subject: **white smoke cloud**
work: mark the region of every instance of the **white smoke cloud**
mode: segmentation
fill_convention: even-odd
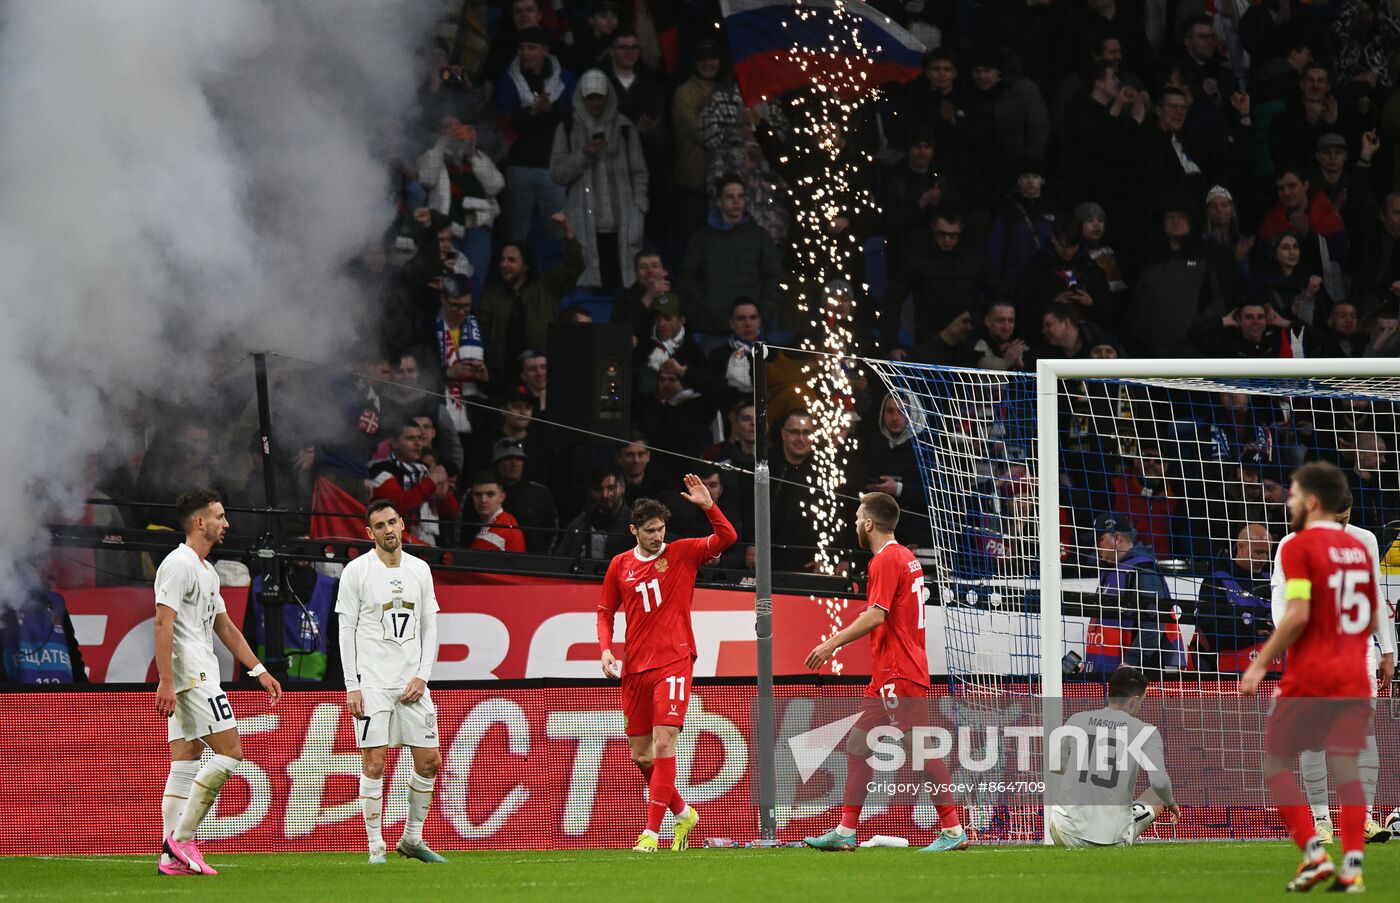
[[[0,586],[11,585],[14,564],[41,547],[46,518],[76,511],[86,490],[81,477],[90,455],[111,450],[120,435],[121,406],[140,396],[197,397],[214,359],[234,359],[256,349],[329,356],[367,311],[338,271],[385,226],[391,213],[382,149],[413,112],[417,49],[439,11],[433,3],[222,0],[203,2],[140,0],[87,4],[16,1],[5,7],[0,30],[0,458],[0,508],[12,520],[0,547]]]

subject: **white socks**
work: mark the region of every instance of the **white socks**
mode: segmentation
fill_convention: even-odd
[[[382,834],[383,788],[383,779],[374,779],[361,775],[359,782],[359,796],[363,814],[369,847],[383,849],[385,845]]]
[[[1367,743],[1363,750],[1359,751],[1357,758],[1359,775],[1364,791],[1367,810],[1366,819],[1370,820],[1377,790],[1380,764],[1376,738],[1373,733],[1367,737]]]
[[[193,777],[189,798],[173,834],[175,840],[185,842],[193,839],[199,826],[215,801],[220,790],[228,778],[239,765],[239,759],[215,754]]]
[[[1328,776],[1325,751],[1309,750],[1299,754],[1299,769],[1312,811],[1314,820],[1330,819],[1328,800]],[[1359,775],[1365,795],[1368,820],[1374,804],[1379,778],[1379,755],[1375,735],[1368,736],[1365,748],[1358,753],[1357,760]]]
[[[415,770],[410,777],[408,788],[408,814],[402,840],[415,843],[421,842],[423,826],[431,806],[435,778],[421,776]]]
[[[189,797],[192,783],[201,766],[199,760],[173,760],[171,764],[161,804],[162,822],[162,841],[176,829]]]
[[[1328,801],[1328,777],[1326,755],[1323,750],[1309,750],[1299,753],[1299,770],[1313,815],[1314,820],[1330,819],[1330,811]]]

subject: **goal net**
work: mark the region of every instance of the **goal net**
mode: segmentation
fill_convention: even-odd
[[[920,550],[934,597],[943,605],[947,672],[960,723],[993,722],[1014,699],[1064,712],[1102,705],[1103,682],[1122,663],[1139,667],[1154,680],[1148,700],[1167,747],[1169,770],[1191,807],[1181,824],[1156,830],[1194,838],[1279,836],[1276,820],[1264,810],[1261,777],[1263,707],[1238,696],[1237,682],[1271,632],[1270,578],[1277,541],[1289,531],[1285,500],[1290,472],[1307,460],[1330,460],[1346,472],[1353,494],[1352,522],[1376,534],[1382,555],[1383,593],[1392,596],[1389,564],[1400,565],[1400,366],[1391,361],[1043,361],[1039,374],[984,371],[869,360],[899,400],[912,430],[933,529],[933,547]],[[985,840],[1038,841],[1044,834],[1040,799],[1027,794],[971,803],[968,822]],[[1384,773],[1377,805],[1400,804],[1400,782]],[[1379,707],[1378,733],[1393,732],[1390,706]]]

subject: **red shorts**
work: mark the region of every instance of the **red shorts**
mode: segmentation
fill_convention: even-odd
[[[878,726],[895,726],[905,731],[914,726],[928,725],[931,714],[925,701],[930,694],[929,687],[910,679],[896,678],[880,684],[871,684],[863,694],[861,717],[855,728],[867,732]]]
[[[621,683],[625,734],[629,736],[651,735],[654,726],[683,727],[687,711],[692,677],[693,662],[688,658],[665,666],[623,676]]]
[[[1264,749],[1270,755],[1289,758],[1303,751],[1320,749],[1340,753],[1356,753],[1365,747],[1373,713],[1373,700],[1366,698],[1286,697],[1275,697],[1266,725]]]

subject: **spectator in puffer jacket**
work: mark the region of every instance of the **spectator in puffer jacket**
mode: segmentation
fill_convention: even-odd
[[[1222,312],[1228,306],[1204,240],[1193,233],[1190,216],[1184,205],[1170,205],[1161,214],[1161,232],[1137,281],[1136,299],[1131,311],[1132,334],[1137,348],[1144,356],[1158,358],[1201,356],[1202,350],[1190,336],[1193,324],[1207,309]]]
[[[682,278],[690,294],[699,301],[690,316],[695,328],[700,333],[723,335],[728,331],[727,322],[731,304],[737,297],[746,296],[756,301],[765,322],[774,323],[777,314],[781,268],[781,253],[766,232],[748,214],[743,180],[736,173],[721,177],[716,187],[718,205],[710,212],[706,226],[692,234],[682,265]]]
[[[515,138],[506,159],[505,188],[501,198],[504,240],[512,242],[527,241],[533,226],[565,205],[565,192],[551,179],[549,170],[555,132],[567,113],[574,90],[575,78],[549,51],[547,32],[536,26],[522,30],[518,35],[517,56],[506,68],[498,80],[493,105],[506,118]]]
[[[632,283],[634,256],[640,251],[648,200],[648,171],[636,126],[618,111],[613,85],[604,73],[594,68],[581,77],[573,96],[574,111],[556,130],[550,162],[550,176],[567,190],[567,213],[579,239],[586,265],[579,283],[615,291]]]
[[[1024,160],[1016,167],[1021,171],[1015,176],[1014,186],[1001,203],[992,224],[988,238],[988,291],[992,296],[1006,297],[1010,295],[1026,266],[1037,252],[1050,246],[1055,215],[1044,195],[1045,186],[1044,165],[1038,160]]]
[[[1016,174],[1014,170],[1019,161],[1029,158],[1044,159],[1049,137],[1049,114],[1039,90],[1029,79],[1008,75],[1001,54],[993,50],[984,50],[973,56],[971,68],[973,87],[967,113],[967,132],[973,159],[980,163],[969,175],[973,197],[986,197],[991,193],[976,190],[978,180],[991,187],[1003,184]]]

